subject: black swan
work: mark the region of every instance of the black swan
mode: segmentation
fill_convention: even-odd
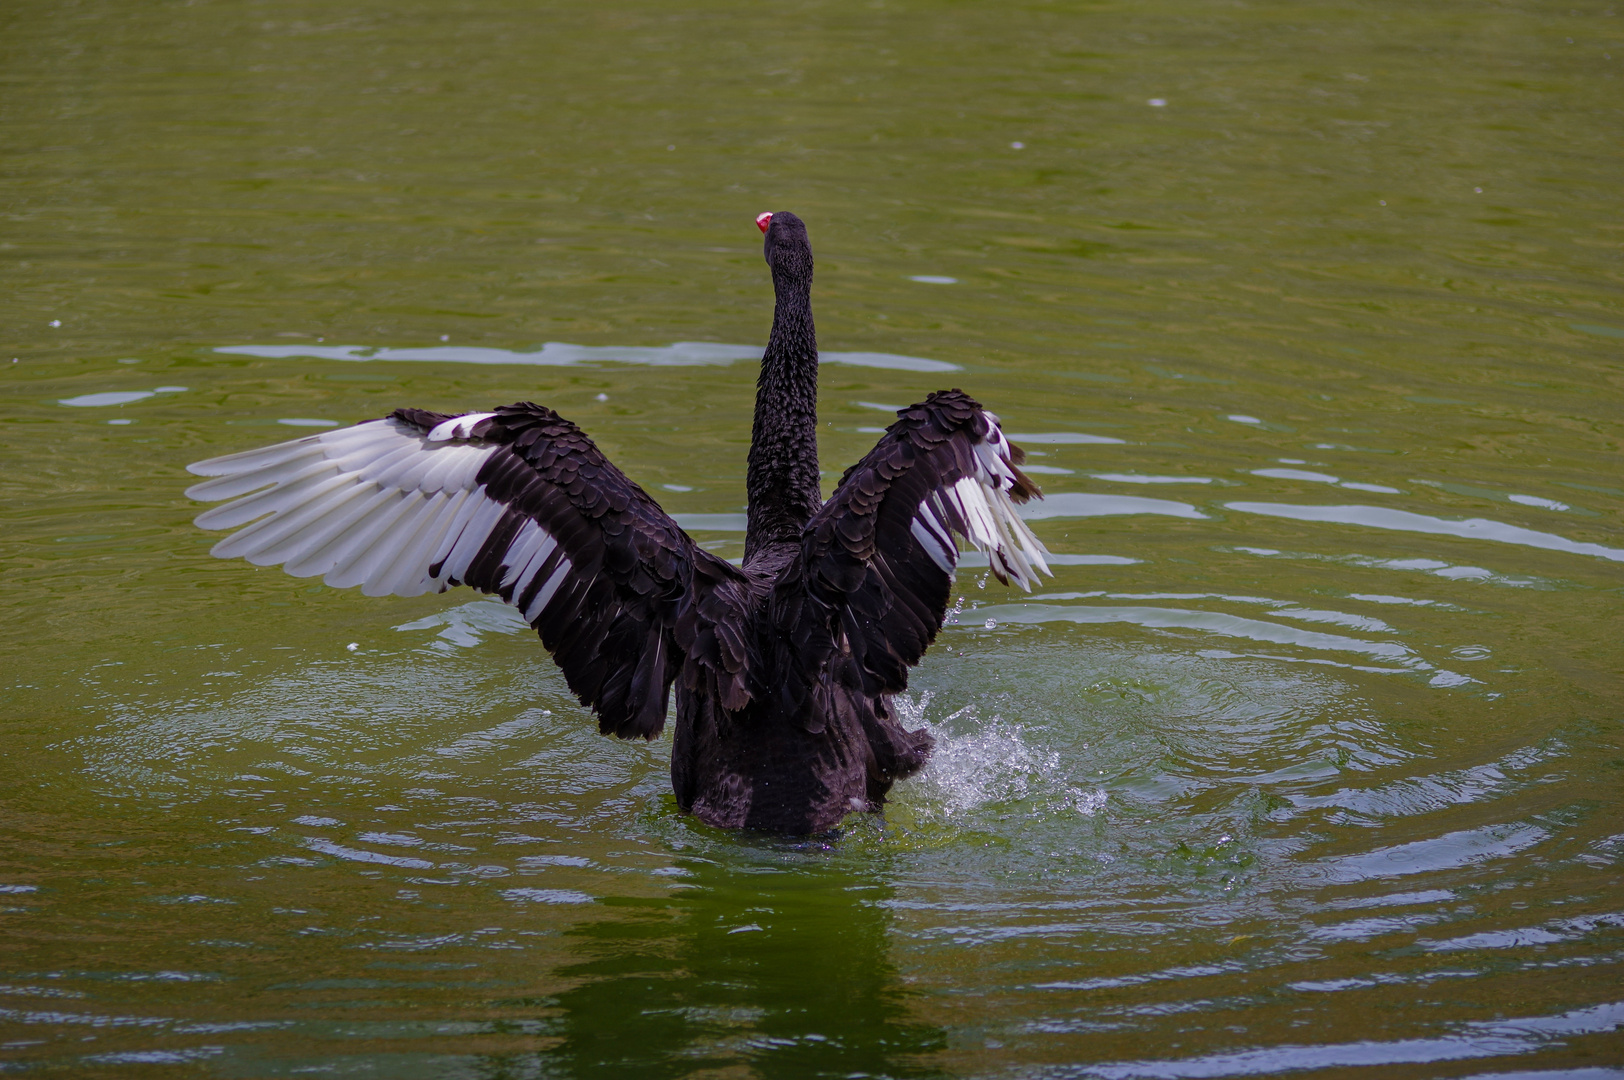
[[[938,391],[900,413],[874,448],[845,473],[828,503],[820,498],[816,427],[818,357],[810,299],[814,261],[803,221],[788,212],[759,216],[776,295],[774,321],[760,370],[748,464],[748,527],[742,568],[701,548],[639,487],[608,461],[583,431],[546,407],[526,402],[457,417],[404,407],[390,417],[188,466],[209,479],[186,491],[197,500],[234,499],[197,517],[201,528],[239,528],[211,551],[377,595],[416,595],[466,583],[522,611],[604,734],[652,739],[663,729],[673,685],[676,713],[671,773],[679,807],[711,825],[805,835],[831,830],[850,811],[879,810],[892,783],[921,769],[934,743],[927,732],[905,730],[890,703],[942,625],[958,556],[954,533],[988,554],[993,575],[1029,590],[1046,567],[1044,548],[1014,511],[1039,491],[1016,467],[1025,455],[1005,439],[996,417],[959,389]]]

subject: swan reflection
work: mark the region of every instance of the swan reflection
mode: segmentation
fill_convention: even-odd
[[[554,973],[575,985],[555,997],[561,1043],[548,1056],[574,1077],[679,1077],[712,1070],[748,1069],[750,1075],[935,1077],[948,1075],[931,1061],[946,1044],[944,1031],[911,1016],[910,995],[890,957],[892,887],[869,867],[858,873],[824,862],[829,853],[812,846],[782,844],[751,849],[748,840],[717,858],[681,858],[684,887],[661,899],[609,899],[611,917],[582,923],[567,933],[577,958]]]

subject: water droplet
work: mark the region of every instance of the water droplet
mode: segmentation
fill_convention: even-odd
[[[988,618],[984,624],[986,629],[994,629],[996,626],[996,620],[993,618]]]
[[[55,319],[50,322],[49,325],[54,328],[59,328],[62,324],[61,319]]]
[[[1167,103],[1165,99],[1157,98],[1152,98],[1148,100],[1148,104],[1153,107],[1165,107]]]
[[[346,646],[347,650],[353,652],[358,651],[359,647],[360,647],[358,643],[352,642]]]
[[[594,399],[600,402],[605,402],[609,400],[608,394],[599,392]]]
[[[1011,149],[1020,150],[1025,148],[1025,143],[1018,141],[1010,143]]]

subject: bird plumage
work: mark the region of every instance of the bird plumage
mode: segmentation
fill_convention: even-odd
[[[671,774],[680,807],[713,825],[803,834],[825,831],[852,810],[878,809],[893,781],[922,768],[932,744],[928,733],[905,731],[889,704],[942,625],[958,555],[955,535],[989,554],[993,574],[1028,589],[1047,568],[1043,549],[1014,508],[1037,494],[993,416],[960,390],[941,391],[902,411],[873,449],[847,472],[826,504],[818,496],[815,417],[817,354],[810,306],[811,254],[800,219],[775,213],[765,243],[779,301],[760,379],[749,467],[750,514],[744,565],[738,568],[700,547],[570,421],[533,402],[456,416],[402,408],[386,418],[189,466],[210,479],[187,490],[196,500],[233,500],[199,515],[197,525],[236,530],[212,551],[376,594],[416,595],[461,584],[501,597],[535,627],[578,699],[595,713],[604,734],[652,739],[663,729],[673,686],[677,705]]]

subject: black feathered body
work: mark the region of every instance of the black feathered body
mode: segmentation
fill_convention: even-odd
[[[716,694],[678,695],[672,777],[680,806],[712,824],[806,834],[834,826],[848,811],[880,808],[893,782],[917,772],[927,761],[933,742],[927,731],[907,731],[899,721],[890,698],[907,688],[908,670],[921,659],[944,622],[953,573],[923,553],[913,527],[920,513],[930,514],[942,533],[971,531],[958,509],[933,497],[977,472],[976,447],[993,432],[979,403],[958,390],[937,393],[901,414],[875,449],[847,471],[830,502],[818,510],[783,557],[772,547],[744,566],[750,582],[752,702],[740,711],[718,707]],[[1021,502],[1038,493],[1024,476],[1012,468],[1011,496]]]
[[[930,450],[971,442],[980,406],[961,391],[947,391],[906,412],[874,451],[851,469],[815,527],[804,521],[792,540],[760,545],[741,571],[697,546],[573,424],[533,402],[503,407],[471,428],[470,435],[506,448],[490,457],[475,480],[508,509],[477,557],[447,585],[468,584],[523,609],[557,563],[543,563],[523,590],[510,580],[501,556],[524,521],[542,521],[560,541],[554,559],[573,556],[574,570],[534,625],[581,703],[596,711],[603,734],[652,738],[664,727],[668,694],[676,694],[671,778],[680,808],[713,825],[808,835],[834,827],[848,812],[879,809],[893,783],[924,766],[933,742],[927,732],[903,729],[888,698],[907,686],[907,668],[922,656],[943,620],[952,577],[933,563],[912,569],[912,542],[884,558],[878,547],[884,532],[905,537],[917,505],[945,479]],[[456,418],[418,410],[398,410],[391,419],[427,432]],[[967,473],[966,449],[944,459],[952,472]]]

